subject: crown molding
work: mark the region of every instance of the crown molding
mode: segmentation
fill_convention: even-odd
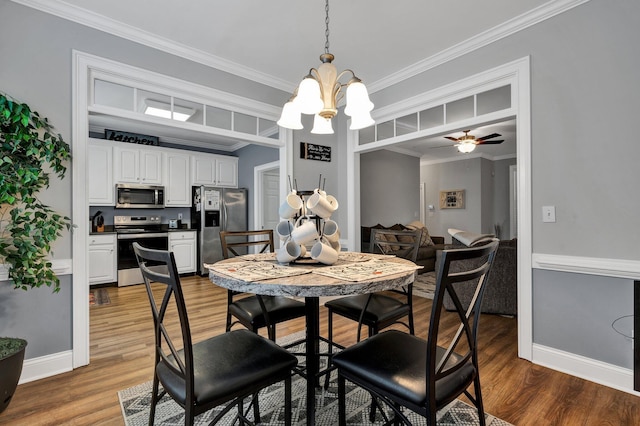
[[[11,0],[14,2],[92,28],[211,67],[275,88],[288,92],[297,84],[285,80],[185,45],[103,16],[82,8],[71,5],[63,1],[39,0]],[[369,94],[379,91],[476,50],[589,1],[591,0],[551,0],[551,1],[479,34],[377,81],[367,84]]]
[[[63,1],[39,0],[12,0],[13,2],[116,36],[180,57],[272,87],[288,92],[295,84],[234,62],[202,51],[118,21],[108,18],[85,9],[73,6]]]
[[[367,83],[368,93],[374,93],[460,57],[511,35],[587,2],[591,0],[551,0],[551,1],[496,26],[427,58],[426,58],[372,83]]]
[[[420,160],[420,166],[426,166],[438,164],[451,162],[468,160],[478,158],[482,158],[486,159],[490,161],[498,161],[508,159],[517,158],[517,154],[511,154],[496,156],[492,156],[488,154],[484,153],[466,154],[461,153],[453,157],[449,157],[440,159],[428,160]]]

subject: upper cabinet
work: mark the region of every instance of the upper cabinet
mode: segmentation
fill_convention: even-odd
[[[237,177],[238,171],[238,158],[236,157],[214,155],[212,154],[192,155],[191,167],[192,173],[192,183],[195,185],[204,185],[228,187],[238,187]]]
[[[115,146],[114,150],[115,182],[120,183],[133,183],[162,185],[162,151],[158,149],[143,149],[132,147]]]
[[[190,166],[190,155],[177,152],[167,152],[165,155],[165,174],[165,206],[170,207],[189,207],[191,203]]]
[[[114,206],[114,200],[113,159],[113,146],[107,143],[103,140],[89,139],[88,150],[88,182],[89,204],[97,206]]]

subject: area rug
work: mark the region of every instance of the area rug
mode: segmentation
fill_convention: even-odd
[[[128,426],[148,426],[152,384],[150,381],[118,392],[124,422]],[[261,391],[259,396],[262,425],[284,425],[284,384],[278,383]],[[337,424],[338,410],[336,373],[333,372],[328,390],[318,389],[316,397],[316,425],[321,426],[332,426]],[[347,381],[347,424],[354,426],[373,425],[369,421],[370,394]],[[479,424],[476,408],[456,399],[446,407],[439,411],[437,425],[442,426],[469,426]],[[157,405],[156,410],[155,425],[173,425],[184,424],[184,410],[166,394]],[[298,375],[294,375],[292,385],[292,415],[293,425],[306,425],[306,381]],[[194,424],[198,426],[208,424],[221,409],[216,408],[197,417]],[[513,426],[508,423],[491,415],[486,414],[486,424],[490,426]],[[233,409],[220,420],[219,425],[232,425],[235,419],[235,409]],[[425,419],[407,410],[408,419],[415,425],[426,425]],[[284,344],[295,341],[303,337],[303,333],[296,333],[278,342]],[[304,348],[303,344],[290,349],[299,354]],[[378,411],[375,424],[384,423],[382,416]],[[252,413],[248,413],[248,418],[252,419]],[[247,401],[244,407],[249,407]],[[303,358],[299,357],[302,364]]]
[[[110,299],[107,288],[101,288],[95,289],[90,291],[89,296],[89,302],[90,306],[94,306],[109,305],[110,303]]]
[[[413,290],[413,294],[417,296],[433,299],[435,291],[436,280],[436,276],[435,271],[432,271],[421,274],[419,274],[417,279],[414,281]]]

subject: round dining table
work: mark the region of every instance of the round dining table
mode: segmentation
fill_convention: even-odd
[[[216,285],[234,291],[261,295],[276,296],[305,297],[306,327],[305,347],[307,390],[306,408],[308,425],[315,425],[315,393],[319,375],[320,357],[320,342],[319,305],[320,297],[363,294],[401,288],[412,283],[417,275],[418,267],[412,262],[403,258],[364,253],[340,252],[339,260],[330,268],[339,272],[340,267],[347,269],[357,268],[359,263],[377,259],[397,265],[403,265],[403,271],[389,275],[382,273],[372,272],[370,277],[353,282],[347,278],[323,275],[323,269],[329,266],[316,263],[309,259],[293,262],[289,266],[302,269],[303,274],[258,280],[245,279],[234,275],[236,262],[264,262],[277,265],[274,253],[259,255],[245,255],[222,260],[209,267],[209,278]],[[225,271],[225,265],[229,265],[229,270]]]

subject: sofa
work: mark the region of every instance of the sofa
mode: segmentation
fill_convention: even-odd
[[[500,240],[497,252],[489,274],[487,283],[481,308],[482,313],[496,314],[512,316],[517,316],[517,239],[511,240]],[[473,289],[476,287],[469,286],[460,288],[456,288],[458,295],[463,306],[467,307],[473,295]],[[454,310],[454,305],[452,300],[448,293],[444,296],[444,305],[447,310]],[[451,271],[454,272],[461,270],[461,267],[452,262]],[[458,241],[454,237],[452,246],[454,246],[466,247]],[[455,283],[454,288],[465,284],[463,283]]]
[[[444,237],[436,236],[430,236],[425,228],[426,235],[430,240],[432,244],[424,244],[420,246],[416,263],[417,264],[424,267],[417,272],[420,274],[435,270],[435,263],[437,250],[441,250],[445,248]],[[405,225],[397,224],[388,227],[378,224],[369,227],[365,226],[361,226],[361,251],[366,252],[370,252],[370,237],[372,229],[380,229],[403,230],[415,229],[415,227],[425,227],[418,222],[412,222],[412,224]]]

